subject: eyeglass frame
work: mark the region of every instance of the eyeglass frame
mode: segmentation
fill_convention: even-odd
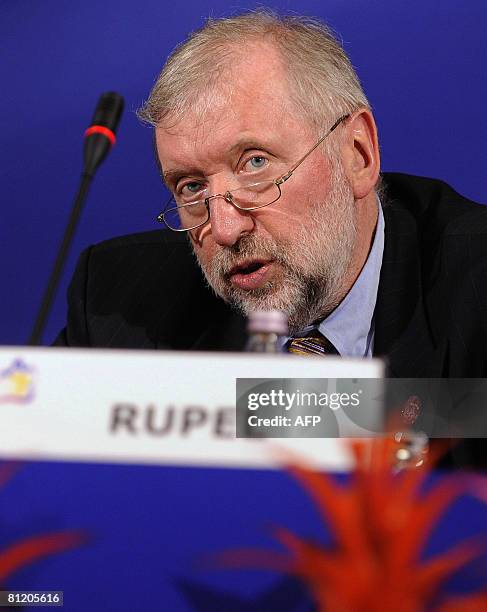
[[[184,232],[191,231],[206,224],[211,218],[209,203],[214,198],[221,197],[228,203],[238,209],[246,212],[260,209],[268,206],[279,200],[282,194],[280,186],[290,178],[296,170],[317,147],[344,121],[350,117],[352,113],[349,113],[341,116],[307,153],[303,156],[284,174],[275,179],[271,179],[262,182],[274,183],[278,187],[279,195],[276,199],[266,204],[257,206],[244,208],[238,205],[233,199],[232,191],[236,191],[245,187],[245,185],[236,189],[227,191],[223,194],[214,194],[203,199],[167,209],[167,204],[165,210],[157,216],[157,221],[165,224],[168,229],[177,232]],[[204,203],[207,210],[207,216],[206,220],[190,228],[173,228],[165,221],[165,216],[168,212],[178,210],[187,206],[191,206],[197,203]],[[172,195],[168,203],[175,198]],[[260,184],[258,182],[253,184]]]

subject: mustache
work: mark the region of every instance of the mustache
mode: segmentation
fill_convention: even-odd
[[[246,234],[239,239],[235,244],[229,247],[222,247],[215,255],[211,266],[214,273],[226,278],[231,270],[241,261],[248,258],[268,260],[273,260],[285,266],[287,263],[287,259],[284,245],[279,245],[271,238],[258,237],[253,234]]]

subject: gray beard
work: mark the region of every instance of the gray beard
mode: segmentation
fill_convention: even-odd
[[[202,263],[197,259],[209,285],[216,294],[245,316],[255,310],[281,310],[287,314],[290,335],[295,334],[306,326],[327,316],[342,300],[345,293],[343,283],[351,262],[356,236],[355,214],[353,193],[340,165],[335,162],[332,172],[331,188],[326,201],[315,205],[305,219],[304,224],[291,239],[279,240],[271,236],[243,235],[232,247],[220,247],[211,262]],[[258,289],[246,291],[233,286],[227,274],[237,262],[248,257],[255,257],[274,261],[281,273]]]

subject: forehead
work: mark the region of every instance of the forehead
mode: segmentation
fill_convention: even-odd
[[[208,148],[232,146],[237,140],[260,137],[264,139],[280,133],[286,128],[298,128],[302,132],[307,131],[304,120],[300,117],[293,106],[283,63],[279,53],[272,45],[264,42],[255,42],[244,49],[240,48],[232,55],[226,66],[206,90],[202,90],[201,97],[194,105],[190,105],[176,121],[170,116],[156,128],[156,140],[161,161],[164,165],[166,158],[172,157],[176,152],[183,156],[192,154],[200,146]]]

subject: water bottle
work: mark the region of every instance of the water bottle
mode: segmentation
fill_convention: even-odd
[[[247,322],[247,331],[249,336],[246,348],[247,352],[272,353],[282,353],[281,348],[280,337],[288,335],[288,317],[284,312],[277,310],[256,310],[249,314]]]

